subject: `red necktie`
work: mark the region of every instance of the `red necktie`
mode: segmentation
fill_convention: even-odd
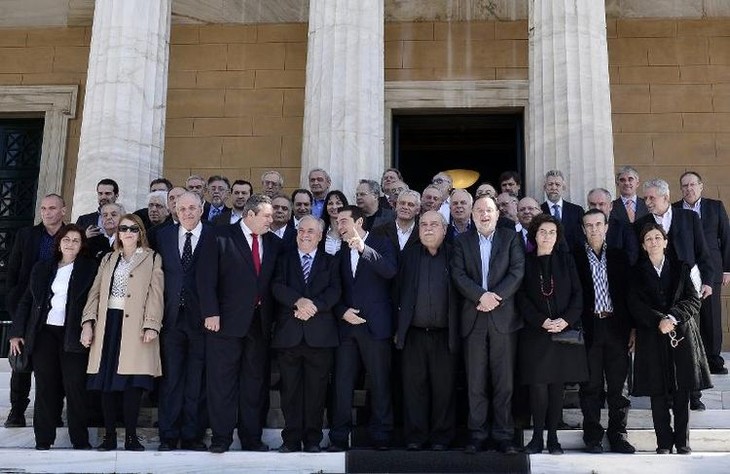
[[[258,235],[252,232],[252,254],[255,271],[258,276],[260,274],[261,266],[261,261],[260,257],[259,248]]]

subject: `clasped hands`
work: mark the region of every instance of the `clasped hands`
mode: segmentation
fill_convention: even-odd
[[[493,310],[498,307],[502,299],[500,296],[495,293],[487,291],[481,296],[477,305],[477,310],[481,312],[488,312]]]
[[[316,306],[311,300],[307,298],[301,297],[295,302],[295,306],[294,317],[303,321],[307,321],[316,314],[318,310]]]
[[[560,333],[570,325],[562,318],[552,319],[548,318],[543,322],[542,327],[549,333]]]

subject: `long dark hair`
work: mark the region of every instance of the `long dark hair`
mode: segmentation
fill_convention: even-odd
[[[339,198],[342,204],[342,208],[343,208],[349,205],[348,201],[344,193],[339,190],[330,190],[327,194],[324,200],[324,205],[321,217],[325,224],[323,235],[323,240],[326,236],[326,234],[330,228],[332,224],[330,217],[327,211],[327,205],[331,196],[335,196]]]
[[[55,262],[60,262],[63,256],[60,249],[61,241],[69,232],[76,232],[80,234],[81,238],[81,247],[78,256],[84,256],[88,255],[87,239],[85,233],[85,229],[75,224],[65,224],[59,229],[54,237],[54,249],[53,258]]]

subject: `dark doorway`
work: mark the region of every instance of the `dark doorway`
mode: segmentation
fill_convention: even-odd
[[[6,277],[9,255],[13,245],[15,234],[19,228],[31,225],[34,223],[44,121],[43,119],[0,119],[0,320],[2,324],[0,328],[0,339],[3,343],[0,349],[0,357],[7,357],[6,331],[11,317],[7,312],[5,298]]]
[[[524,178],[524,149],[523,116],[521,112],[498,114],[480,114],[444,113],[439,114],[393,115],[393,163],[402,173],[408,185],[413,189],[421,191],[431,182],[431,178],[438,172],[453,169],[476,170],[480,175],[478,181],[468,189],[472,194],[480,183],[490,182],[498,189],[498,178],[501,173],[508,170],[517,171]]]

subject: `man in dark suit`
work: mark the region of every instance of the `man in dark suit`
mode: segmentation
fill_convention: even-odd
[[[210,199],[210,201],[204,203],[202,219],[205,223],[213,223],[223,212],[231,210],[226,204],[230,189],[230,182],[226,176],[215,175],[208,178],[207,187]]]
[[[565,180],[563,174],[560,170],[549,170],[545,176],[544,189],[547,199],[541,206],[543,212],[551,215],[561,222],[568,248],[572,249],[576,244],[581,242],[582,238],[581,219],[584,211],[582,207],[563,199],[563,195],[566,189]]]
[[[66,213],[65,203],[62,197],[56,194],[48,194],[42,199],[40,209],[41,222],[36,225],[22,228],[17,231],[13,240],[13,246],[9,256],[6,277],[6,285],[5,294],[6,308],[10,317],[14,319],[20,300],[30,281],[31,270],[36,262],[44,260],[50,260],[53,256],[53,249],[54,237],[63,224],[63,219]],[[11,409],[5,422],[4,427],[26,427],[25,411],[30,401],[29,396],[31,385],[31,373],[18,373],[12,372],[10,382],[10,395]]]
[[[165,307],[161,341],[163,368],[163,376],[160,383],[159,414],[160,451],[176,450],[179,442],[182,449],[200,451],[208,449],[199,438],[202,428],[199,418],[200,398],[202,394],[205,363],[205,337],[196,282],[196,267],[207,264],[199,261],[201,249],[214,243],[213,228],[201,222],[202,204],[198,194],[187,192],[176,199],[176,211],[180,223],[165,227],[158,233],[157,246],[165,271]]]
[[[600,418],[603,401],[601,396],[605,385],[609,412],[608,435],[611,451],[626,454],[635,453],[635,448],[628,442],[626,428],[630,403],[622,394],[630,363],[628,355],[631,323],[626,302],[627,289],[630,267],[628,257],[623,250],[610,247],[605,237],[610,227],[605,213],[598,209],[590,209],[583,216],[583,227],[587,242],[576,247],[573,253],[580,280],[583,284],[583,302],[582,325],[585,332],[590,380],[581,384],[580,396],[583,419],[584,442],[588,453],[603,453],[602,441],[604,433]]]
[[[626,222],[613,217],[609,217],[607,224],[607,232],[605,240],[609,248],[622,249],[628,256],[630,265],[635,264],[639,256],[639,246],[632,226]],[[607,190],[603,188],[594,188],[587,194],[587,201],[588,209],[597,209],[604,213],[606,216],[613,216],[612,209],[615,201],[611,202],[611,193]],[[580,242],[585,242],[582,238]]]
[[[491,401],[493,417],[491,436],[503,453],[516,454],[516,449],[512,441],[514,433],[512,414],[512,402],[517,334],[523,323],[516,310],[514,297],[521,283],[524,272],[524,250],[518,234],[513,230],[496,227],[498,213],[495,201],[487,196],[482,196],[475,202],[472,214],[476,228],[456,238],[451,266],[454,283],[463,297],[460,334],[464,338],[469,404],[468,427],[472,436],[464,452],[471,454],[476,453],[489,435],[488,416]]]
[[[103,229],[101,213],[101,208],[106,204],[115,203],[119,195],[119,185],[112,179],[106,178],[99,181],[96,188],[97,192],[98,210],[94,212],[82,215],[77,219],[76,224],[85,229],[86,229],[86,238],[90,238],[103,234]]]
[[[700,218],[695,212],[680,208],[672,208],[670,199],[669,186],[666,181],[659,179],[652,179],[643,184],[644,197],[649,213],[645,216],[635,221],[634,226],[637,237],[637,241],[642,228],[648,223],[655,223],[660,224],[668,234],[669,244],[666,251],[673,253],[675,257],[692,267],[696,265],[699,271],[701,283],[700,290],[700,295],[703,300],[711,295],[713,291],[712,286],[715,276],[715,270],[707,245]],[[701,400],[701,392],[690,393],[690,409],[703,411],[705,407]]]
[[[363,228],[366,231],[370,231],[383,224],[391,221],[395,219],[395,214],[393,210],[382,206],[379,201],[380,193],[381,189],[379,184],[373,180],[361,179],[356,189],[355,197],[357,206],[360,208],[364,217]]]
[[[391,438],[393,418],[390,387],[391,347],[393,332],[392,306],[390,280],[397,274],[396,251],[387,240],[363,229],[364,216],[358,206],[346,206],[340,210],[337,219],[337,227],[343,240],[343,245],[338,254],[343,297],[335,308],[335,314],[340,320],[340,345],[336,351],[334,384],[335,390],[332,425],[329,435],[331,442],[330,451],[342,451],[348,449],[348,439],[351,432],[353,392],[361,359],[370,378],[371,384],[369,433],[374,446],[378,449],[388,449]]]
[[[404,435],[408,450],[420,450],[429,440],[433,451],[445,451],[455,436],[455,375],[460,338],[458,324],[458,294],[449,275],[449,259],[452,251],[444,242],[447,226],[445,219],[438,211],[427,211],[420,219],[418,230],[420,241],[403,252],[399,269],[398,313],[396,347],[402,350],[402,370],[404,409]]]
[[[643,199],[637,196],[640,181],[638,171],[630,166],[624,166],[617,171],[616,178],[616,183],[620,196],[613,203],[609,220],[616,219],[626,224],[632,224],[638,219],[650,213]]]
[[[285,420],[285,427],[282,432],[283,443],[278,450],[283,453],[302,451],[302,443],[306,452],[319,452],[322,439],[322,426],[329,376],[333,362],[334,348],[339,344],[338,323],[333,313],[333,308],[340,298],[340,279],[338,262],[335,257],[316,249],[324,230],[324,221],[311,215],[306,215],[300,220],[297,235],[297,248],[289,251],[280,257],[272,285],[272,293],[276,303],[275,317],[276,321],[272,347],[276,349],[281,377],[281,405]]]
[[[214,226],[235,224],[242,218],[245,204],[248,199],[253,193],[253,189],[251,183],[245,180],[235,180],[231,188],[232,206],[231,208],[226,208],[214,221]]]
[[[212,436],[210,452],[221,453],[228,450],[232,441],[233,430],[237,426],[242,449],[252,451],[267,451],[268,447],[262,441],[262,408],[268,385],[267,359],[273,307],[270,291],[270,282],[274,272],[281,243],[269,230],[273,214],[270,197],[255,194],[246,203],[244,217],[238,225],[216,227],[214,244],[202,247],[199,259],[205,263],[196,269],[198,293],[206,334],[206,375],[208,406]]]
[[[417,191],[409,190],[404,190],[399,196],[395,206],[396,218],[395,220],[381,225],[374,230],[374,233],[386,237],[391,243],[400,253],[411,247],[418,243],[417,217],[420,211],[420,195]]]
[[[703,300],[700,312],[700,330],[710,369],[713,374],[727,374],[728,370],[724,365],[724,360],[720,354],[722,347],[722,318],[721,289],[730,283],[730,226],[727,213],[722,201],[702,197],[703,183],[699,174],[693,171],[688,171],[681,176],[680,183],[683,194],[683,199],[672,204],[675,209],[687,209],[693,211],[699,216],[711,260],[714,265],[714,275],[711,281],[712,291],[711,295]]]

